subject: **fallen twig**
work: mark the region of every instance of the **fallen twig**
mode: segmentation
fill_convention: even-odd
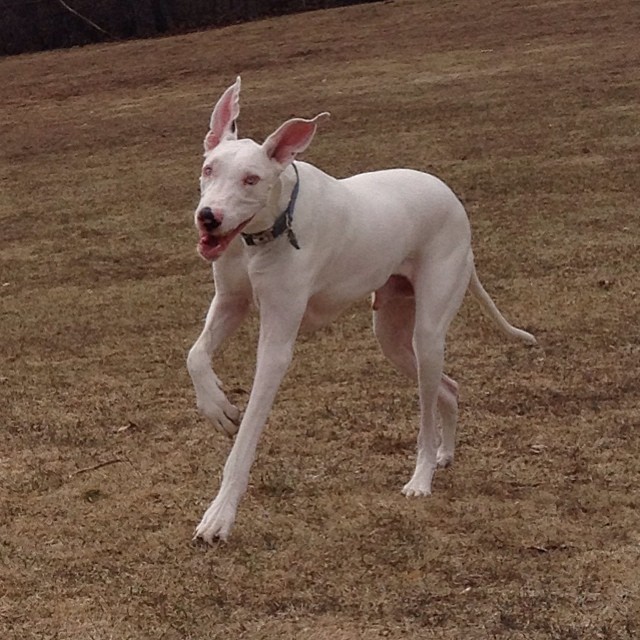
[[[71,478],[81,474],[96,470],[103,467],[114,464],[125,462],[121,459],[117,458],[110,460],[106,461],[87,467],[79,469],[69,475],[68,477]]]

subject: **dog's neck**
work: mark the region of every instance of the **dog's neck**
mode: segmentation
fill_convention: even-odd
[[[244,234],[260,234],[271,229],[278,219],[289,206],[291,202],[293,193],[298,182],[298,175],[296,169],[290,164],[281,174],[273,186],[270,192],[267,204],[253,219],[244,229]]]

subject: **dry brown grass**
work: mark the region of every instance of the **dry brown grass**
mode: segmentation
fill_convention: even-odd
[[[3,359],[0,386],[0,637],[8,639],[328,639],[636,638],[640,632],[639,411],[638,221],[640,89],[639,7],[635,0],[400,1],[308,14],[166,39],[1,59],[0,296]],[[467,303],[449,335],[448,369],[463,385],[457,466],[436,476],[434,496],[426,500],[403,500],[398,491],[412,470],[417,413],[414,390],[388,367],[371,336],[366,300],[321,334],[300,340],[294,365],[279,395],[230,544],[207,550],[190,543],[192,529],[215,490],[229,443],[197,417],[183,359],[198,331],[212,291],[208,268],[197,258],[191,218],[203,134],[212,102],[238,71],[244,76],[242,134],[263,137],[290,114],[308,116],[326,108],[334,114],[306,157],[337,176],[390,165],[430,169],[446,179],[468,204],[481,278],[510,318],[537,333],[540,349],[505,344]],[[237,401],[244,402],[252,379],[255,319],[226,350],[217,367]]]

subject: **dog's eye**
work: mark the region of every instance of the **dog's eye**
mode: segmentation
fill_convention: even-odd
[[[202,175],[205,177],[210,177],[213,175],[213,171],[212,167],[207,165],[207,166],[204,167],[202,171]]]
[[[255,175],[251,174],[253,175],[247,175],[243,180],[243,184],[249,186],[253,186],[257,184],[261,180],[260,176]]]

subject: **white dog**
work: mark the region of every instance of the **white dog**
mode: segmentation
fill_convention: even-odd
[[[465,210],[453,192],[435,176],[407,169],[376,171],[339,180],[306,163],[293,161],[309,146],[323,113],[310,120],[292,119],[284,123],[261,144],[237,137],[240,78],[223,93],[214,109],[204,144],[205,150],[195,222],[200,235],[198,250],[203,259],[213,262],[215,292],[202,333],[190,351],[187,364],[195,388],[198,410],[227,435],[238,433],[224,468],[220,489],[194,533],[207,542],[228,537],[248,481],[258,442],[278,389],[290,363],[298,331],[312,331],[329,323],[348,305],[373,293],[373,327],[382,350],[394,366],[418,383],[421,413],[415,472],[402,491],[407,496],[429,496],[435,467],[449,465],[453,460],[457,410],[457,383],[442,373],[446,332],[468,289],[507,336],[535,345],[534,336],[507,323],[478,281],[470,243],[470,227]],[[211,357],[242,322],[253,303],[260,311],[260,328],[255,377],[249,400],[238,429],[240,411],[228,401],[211,366]],[[441,415],[442,431],[437,428],[436,411]]]

